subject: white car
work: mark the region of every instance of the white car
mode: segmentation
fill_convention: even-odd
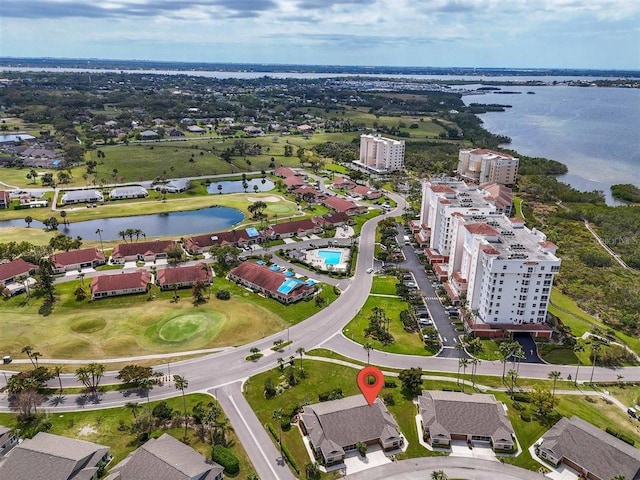
[[[369,274],[372,273],[374,269],[373,268],[369,268],[365,271]]]

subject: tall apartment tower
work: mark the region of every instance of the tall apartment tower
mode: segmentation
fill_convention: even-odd
[[[381,173],[388,173],[404,170],[404,165],[405,143],[403,140],[396,140],[383,137],[377,135],[361,134],[359,159],[359,163],[363,166],[373,171]]]
[[[459,161],[457,169],[457,173],[464,179],[480,184],[492,182],[503,185],[515,185],[516,183],[519,159],[509,155],[485,149],[463,149],[459,151]]]
[[[527,229],[522,220],[498,214],[490,214],[481,219],[476,216],[454,216],[452,228],[456,234],[448,266],[449,274],[448,290],[454,297],[466,295],[467,310],[475,312],[476,320],[492,327],[515,325],[544,324],[546,317],[553,280],[560,268],[561,261],[555,254],[557,246],[546,240],[546,236],[535,229]]]

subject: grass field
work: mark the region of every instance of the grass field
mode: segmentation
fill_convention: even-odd
[[[405,331],[400,320],[400,312],[409,308],[407,304],[399,298],[381,297],[370,296],[362,309],[346,326],[343,330],[344,335],[363,345],[367,343],[371,343],[375,349],[387,352],[394,353],[412,355],[431,355],[426,349],[420,336],[416,333],[409,333]],[[395,340],[393,344],[385,346],[380,342],[364,336],[364,331],[369,324],[369,318],[375,306],[382,307],[385,311],[387,316],[391,318],[390,331]]]
[[[379,276],[375,275],[373,279],[373,282],[371,290],[371,294],[396,295],[396,286],[398,282],[397,278],[393,276]]]
[[[110,453],[115,457],[108,467],[112,467],[137,448],[135,437],[129,430],[122,431],[118,429],[121,420],[129,427],[133,419],[131,411],[124,407],[108,409],[72,412],[68,412],[58,415],[48,415],[47,419],[53,425],[49,433],[69,437],[81,439],[110,447]],[[240,461],[240,473],[236,478],[243,479],[253,471],[252,465],[235,433],[232,431],[228,434],[232,443],[231,449]],[[189,429],[189,446],[205,456],[211,459],[211,445],[202,441],[193,429]],[[188,412],[199,402],[206,404],[210,402],[217,403],[212,397],[204,394],[191,394],[185,396]],[[158,429],[153,431],[151,437],[156,438],[167,433],[178,439],[182,439],[184,432],[184,427],[164,430]],[[13,428],[17,426],[16,414],[0,413],[0,424]],[[181,396],[165,400],[169,405],[180,414],[184,411]],[[141,398],[139,409],[147,409],[147,402]],[[152,410],[158,402],[151,402],[148,407]],[[219,416],[220,421],[226,420],[224,413]]]
[[[42,299],[31,298],[27,303],[24,295],[4,300],[0,314],[0,351],[19,357],[23,345],[31,345],[47,358],[102,358],[193,350],[197,349],[241,345],[281,330],[306,318],[322,309],[313,301],[286,306],[274,300],[261,297],[224,279],[215,279],[211,298],[205,305],[195,306],[191,303],[191,293],[188,289],[180,291],[182,298],[178,303],[170,302],[174,292],[161,292],[154,286],[152,291],[157,297],[150,302],[147,295],[133,295],[90,301],[77,301],[72,292],[79,284],[78,280],[57,285],[59,299],[50,311],[44,311]],[[219,288],[232,292],[232,299],[228,301],[216,300],[215,293]],[[328,305],[337,297],[331,288],[324,288],[322,293]]]

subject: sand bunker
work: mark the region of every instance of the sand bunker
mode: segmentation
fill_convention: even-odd
[[[255,197],[249,197],[246,199],[250,202],[264,201],[265,202],[280,202],[282,199],[280,197],[274,196],[268,196],[266,197],[259,197],[261,198]]]

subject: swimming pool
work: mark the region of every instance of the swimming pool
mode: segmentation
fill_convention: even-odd
[[[326,265],[336,265],[341,264],[342,252],[338,250],[318,250],[317,255],[322,258],[323,258]]]

